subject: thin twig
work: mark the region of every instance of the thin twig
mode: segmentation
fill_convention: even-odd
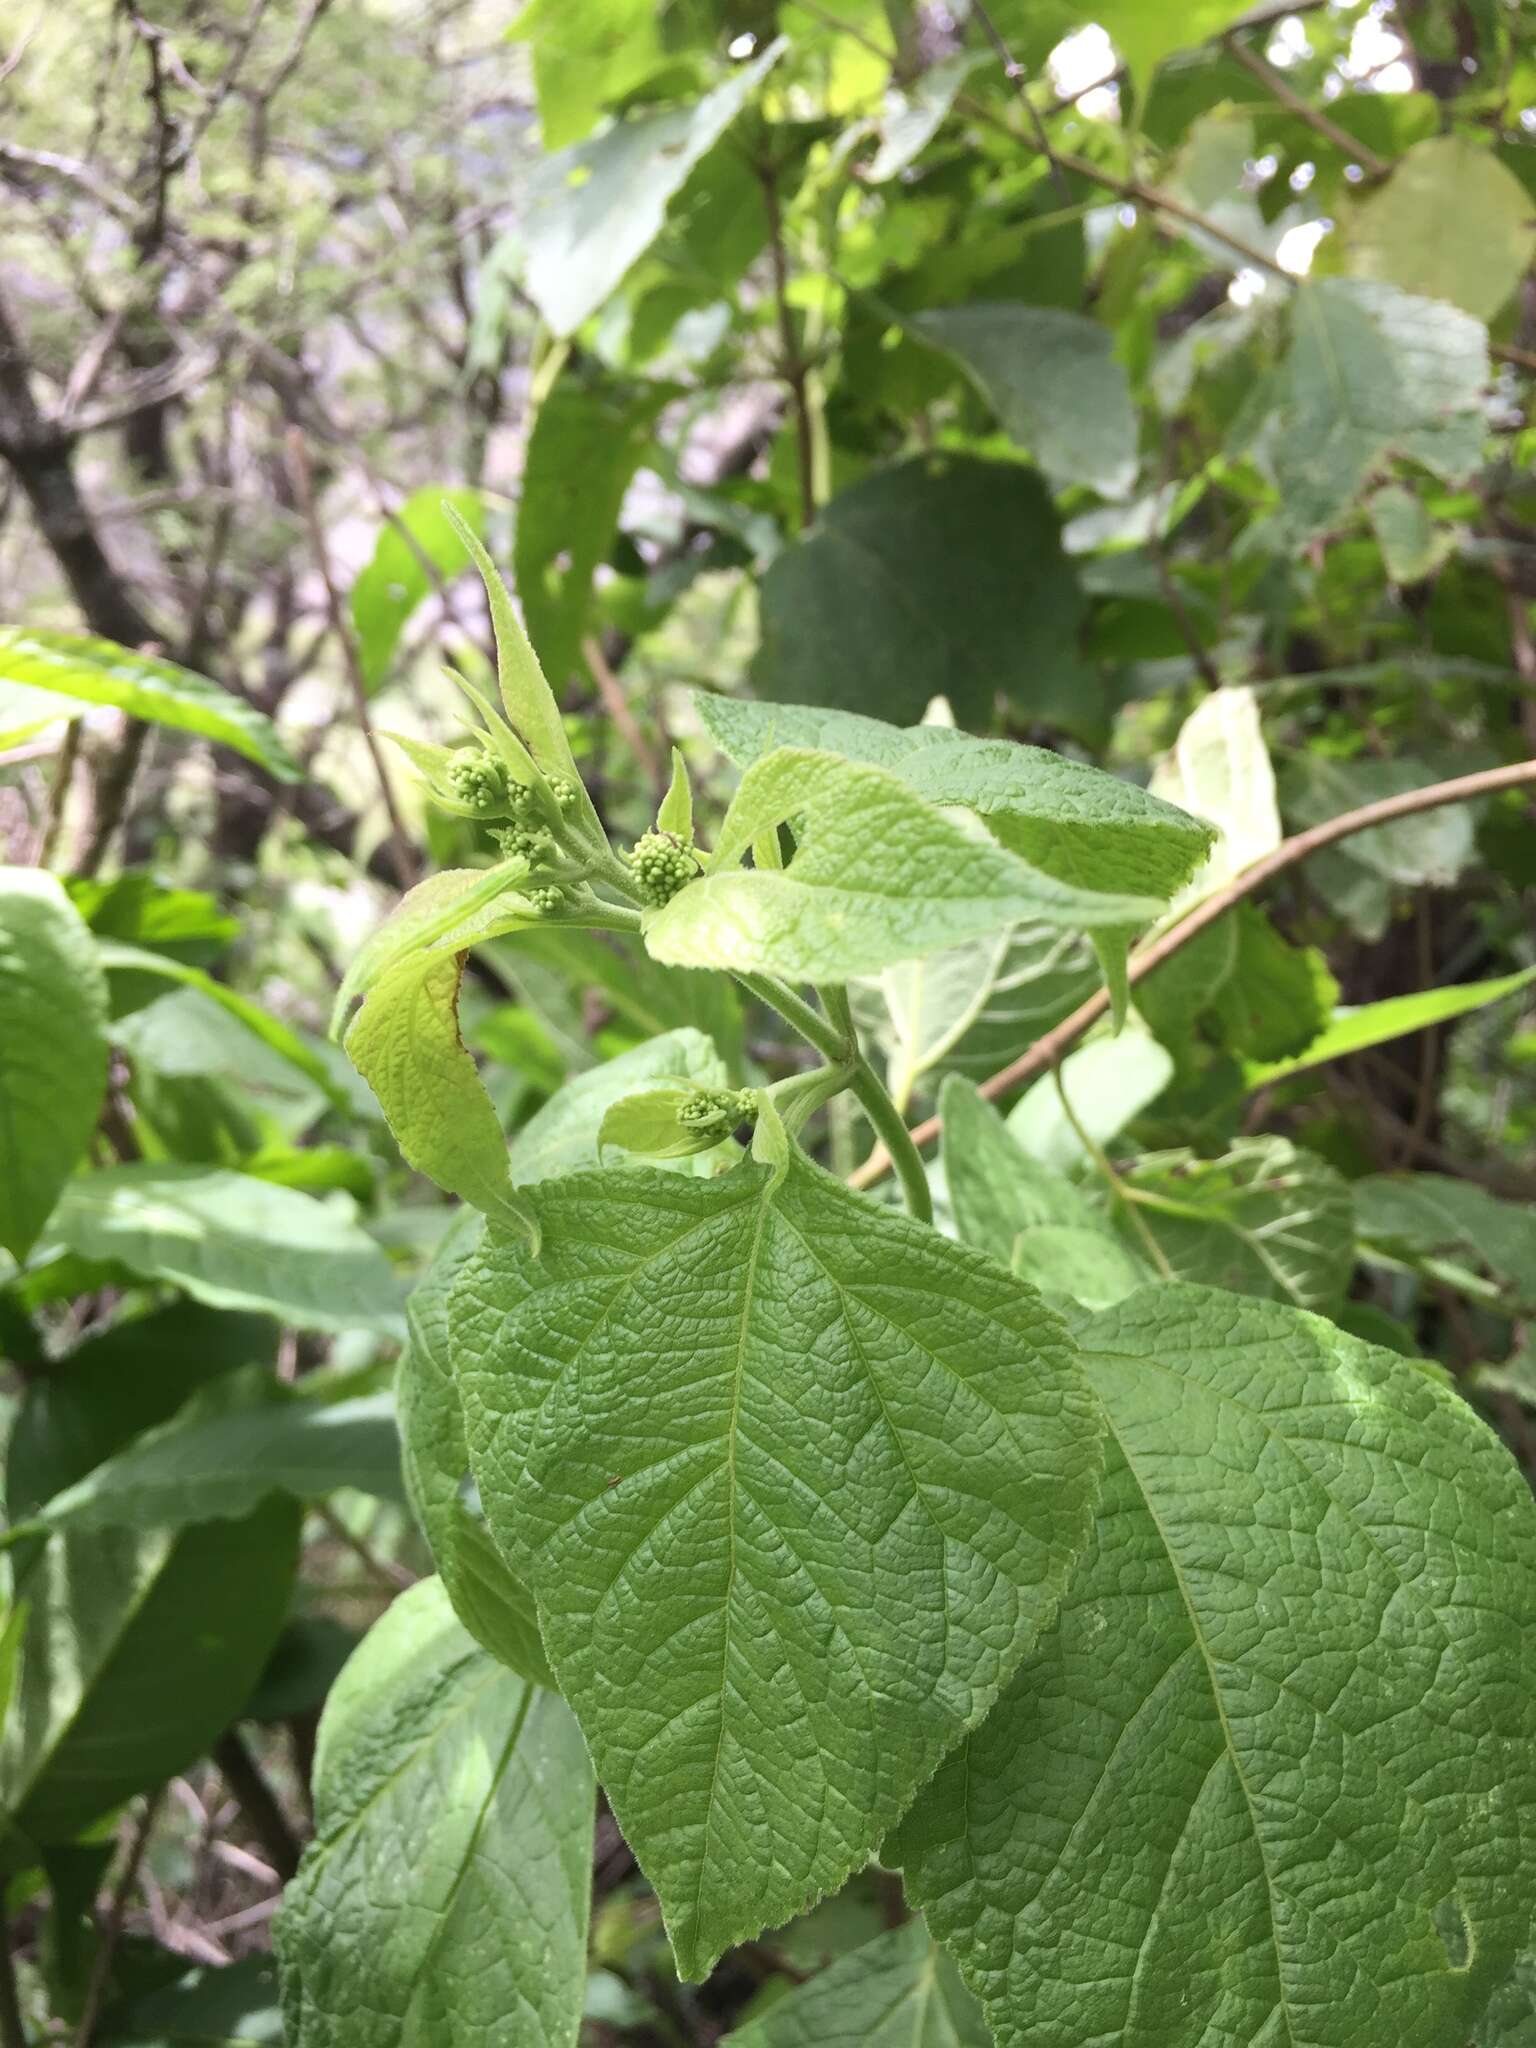
[[[287,1882],[298,1869],[301,1851],[299,1840],[259,1766],[237,1729],[231,1726],[211,1751],[213,1760],[280,1880]]]
[[[290,471],[296,498],[306,524],[316,565],[325,591],[329,621],[339,645],[352,694],[358,724],[369,753],[391,831],[390,855],[403,888],[410,889],[419,878],[416,861],[398,808],[388,768],[372,726],[360,653],[333,575],[328,548],[315,497],[307,450],[301,430],[290,426],[286,438]]]
[[[609,663],[596,636],[587,636],[582,642],[583,656],[592,675],[604,708],[633,754],[640,763],[659,799],[665,795],[669,778],[668,770],[644,736],[635,718],[618,677]]]
[[[1364,143],[1351,135],[1303,97],[1285,78],[1254,51],[1244,45],[1236,30],[1225,39],[1225,48],[1246,69],[1285,107],[1352,160],[1374,180],[1388,176],[1390,166]]]
[[[1444,781],[1360,807],[1292,837],[1135,954],[1129,964],[1129,981],[1134,985],[1268,881],[1326,846],[1395,819],[1536,784],[1535,759]],[[990,1100],[1026,1085],[1055,1064],[1109,1009],[1109,991],[1102,987],[1021,1056],[980,1084],[980,1092]],[[860,1189],[874,1184],[890,1170],[891,1162],[883,1147],[877,1147],[849,1181]],[[911,1130],[911,1141],[919,1147],[931,1144],[940,1134],[941,1120],[933,1116]]]
[[[64,821],[80,747],[81,725],[79,719],[70,719],[59,748],[48,797],[47,809],[35,856],[35,866],[48,867],[55,857]]]
[[[110,1980],[113,1955],[121,1933],[126,1908],[157,1817],[165,1789],[163,1785],[146,1797],[110,1900],[108,1911],[95,1955],[75,2039],[75,2048],[90,2048]]]
[[[982,0],[971,0],[971,11],[980,24],[1003,68],[1004,76],[1014,87],[1032,128],[1036,146],[1048,161],[1055,185],[1064,204],[1071,204],[1071,192],[1045,131],[1041,114],[1028,92],[1028,76],[1026,68],[1013,57],[1010,47]]]
[[[416,1583],[416,1576],[408,1568],[380,1557],[359,1537],[352,1532],[341,1517],[327,1503],[318,1503],[315,1511],[335,1539],[354,1554],[374,1578],[394,1591],[406,1590]]]
[[[14,1962],[14,1947],[8,1915],[5,1909],[4,1887],[0,1885],[0,2048],[27,2048],[27,2038],[21,2015],[19,1994]]]
[[[816,518],[815,465],[815,438],[806,368],[796,337],[789,300],[789,274],[776,167],[770,163],[757,166],[769,229],[769,245],[780,353],[779,372],[789,393],[795,424],[802,527],[808,528]]]

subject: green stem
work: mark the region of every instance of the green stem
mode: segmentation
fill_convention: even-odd
[[[1161,1246],[1144,1218],[1131,1201],[1132,1193],[1104,1149],[1083,1124],[1070,1100],[1064,1081],[1060,1063],[1051,1069],[1057,1094],[1070,1126],[1092,1162],[1106,1182],[1113,1196],[1123,1203],[1128,1217],[1148,1252],[1154,1266],[1164,1279],[1171,1280],[1173,1276],[1171,1267]]]
[[[932,1222],[932,1204],[924,1166],[896,1105],[852,1038],[851,1019],[846,1032],[777,979],[753,974],[737,974],[740,984],[779,1014],[832,1064],[849,1063],[849,1085],[892,1158],[909,1212],[920,1221]],[[848,1016],[846,992],[840,990],[829,1005]]]

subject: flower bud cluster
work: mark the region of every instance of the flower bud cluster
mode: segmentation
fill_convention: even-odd
[[[664,906],[683,887],[697,878],[701,871],[696,855],[670,834],[652,831],[642,835],[626,858],[643,901],[652,907]]]

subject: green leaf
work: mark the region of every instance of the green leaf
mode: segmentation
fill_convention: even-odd
[[[1298,545],[1335,524],[1390,455],[1407,456],[1451,483],[1467,478],[1480,461],[1485,428],[1480,400],[1489,375],[1486,332],[1476,320],[1440,301],[1413,296],[1389,284],[1359,279],[1326,278],[1300,285],[1293,295],[1292,346],[1280,373],[1280,403],[1274,422],[1271,458],[1283,500],[1282,523],[1289,541]]]
[[[670,1076],[680,1076],[707,1087],[729,1086],[729,1076],[712,1042],[687,1026],[665,1033],[567,1081],[524,1125],[514,1141],[512,1170],[515,1183],[520,1186],[603,1164],[599,1150],[602,1125],[611,1107],[646,1084]],[[688,1173],[712,1171],[710,1163],[689,1160],[674,1162],[678,1170]]]
[[[516,859],[485,869],[448,869],[429,876],[408,892],[353,956],[338,992],[331,1020],[332,1036],[338,1035],[351,1003],[372,989],[411,955],[434,953],[449,955],[495,932],[517,929],[532,913],[517,886],[527,880],[527,863]]]
[[[218,1005],[264,1045],[317,1086],[333,1106],[350,1115],[356,1107],[353,1099],[319,1052],[299,1034],[240,993],[193,966],[157,952],[104,939],[97,945],[97,958],[106,972],[147,974],[173,981]]]
[[[686,762],[680,749],[674,746],[672,750],[672,773],[667,792],[657,812],[656,829],[684,842],[692,841],[694,831],[692,792]]]
[[[1094,17],[1106,30],[1131,73],[1140,96],[1147,95],[1157,64],[1177,50],[1194,48],[1238,22],[1249,9],[1242,0],[1178,0],[1178,4],[1167,4],[1167,0],[1097,0],[1098,12]]]
[[[368,993],[343,1042],[348,1056],[375,1092],[405,1159],[448,1192],[516,1227],[531,1228],[525,1209],[512,1192],[506,1138],[473,1059],[459,1035],[458,1004],[464,956],[419,954],[404,959]]]
[[[49,1500],[29,1520],[53,1529],[94,1530],[115,1528],[149,1531],[244,1516],[275,1491],[308,1502],[348,1486],[391,1501],[401,1498],[400,1462],[393,1401],[387,1394],[329,1402],[289,1394],[260,1367],[251,1379],[225,1379],[191,1400],[179,1415],[140,1436]]]
[[[903,729],[858,714],[815,706],[766,704],[698,692],[694,700],[711,737],[744,770],[779,747],[805,747],[887,769],[932,804],[973,809],[1004,845],[1050,875],[1086,888],[1170,896],[1188,879],[1212,843],[1214,833],[1198,817],[1113,775],[1041,748],[975,738],[948,726],[925,724]]]
[[[1086,1523],[1097,1458],[1095,1431],[1062,1327],[1036,1297],[985,1260],[863,1200],[793,1153],[784,1176],[750,1163],[710,1182],[642,1171],[578,1175],[536,1191],[545,1244],[538,1261],[492,1233],[455,1288],[451,1331],[474,1468],[492,1533],[535,1590],[550,1659],[584,1729],[615,1814],[659,1895],[682,1973],[702,1977],[725,1947],[786,1919],[856,1870],[961,1730],[983,1714],[1024,1646],[1047,1620]]]
[[[625,491],[651,442],[658,413],[677,394],[673,386],[651,385],[635,390],[591,384],[568,376],[560,379],[538,407],[527,446],[513,555],[513,570],[529,634],[545,672],[561,684],[579,669],[581,641],[590,628],[594,575],[612,546]]]
[[[1093,891],[1060,882],[999,847],[989,846],[916,796],[894,773],[808,750],[783,748],[749,767],[728,811],[706,873],[644,919],[645,944],[655,958],[674,964],[776,974],[794,980],[843,982],[1025,919],[1045,920],[1072,928],[1146,923],[1161,907],[1155,898]],[[783,870],[734,866],[753,843],[791,819],[796,826],[796,853]]]
[[[126,1317],[82,1342],[29,1383],[7,1445],[5,1496],[10,1516],[21,1520],[101,1462],[140,1431],[162,1424],[212,1379],[246,1366],[273,1366],[279,1333],[271,1321],[255,1314],[220,1311],[180,1299],[151,1313]]]
[[[1448,529],[1436,527],[1422,498],[1404,485],[1386,485],[1369,496],[1367,508],[1389,578],[1398,585],[1413,585],[1431,576],[1454,548],[1454,538]]]
[[[1343,227],[1344,263],[1351,276],[1384,282],[1430,300],[1449,301],[1480,321],[1491,321],[1509,299],[1536,255],[1536,226],[1530,194],[1491,149],[1463,133],[1438,135],[1417,142],[1394,166],[1389,178],[1355,203]]]
[[[590,825],[603,836],[574,762],[562,715],[504,581],[478,538],[449,505],[444,508],[482,579],[492,620],[497,656],[498,686],[505,713],[514,734],[545,778],[569,780]],[[497,737],[494,729],[488,734],[494,745]]]
[[[1157,1242],[1175,1277],[1330,1313],[1341,1302],[1354,1264],[1354,1216],[1350,1185],[1319,1157],[1276,1136],[1238,1140],[1221,1159],[1205,1160],[1183,1151],[1143,1155],[1122,1176],[1144,1225]],[[1122,1222],[1129,1242],[1139,1241]]]
[[[658,31],[658,11],[650,0],[608,0],[601,10],[572,9],[565,0],[532,0],[507,31],[508,38],[531,43],[543,148],[558,151],[589,133],[603,107],[617,102],[663,65],[666,57]]]
[[[890,93],[880,126],[881,138],[879,150],[862,175],[869,184],[883,184],[897,177],[922,153],[950,114],[956,97],[970,76],[989,61],[981,52],[959,52],[927,67],[904,91]]]
[[[1130,1032],[1112,1040],[1100,1039],[1067,1056],[1060,1064],[1061,1088],[1049,1072],[1031,1086],[1008,1115],[1007,1130],[1029,1156],[1058,1173],[1077,1170],[1090,1159],[1060,1099],[1064,1089],[1079,1123],[1101,1147],[1110,1144],[1130,1122],[1155,1101],[1173,1078],[1175,1064],[1163,1046],[1144,1032]]]
[[[1012,1137],[998,1112],[962,1076],[948,1076],[940,1094],[945,1178],[958,1235],[1046,1293],[1064,1294],[1091,1308],[1107,1307],[1147,1282],[1152,1274],[1122,1243],[1104,1217],[1070,1181],[1030,1157]]]
[[[1137,421],[1126,372],[1116,357],[1113,334],[1098,322],[1048,306],[974,303],[919,313],[909,322],[913,332],[960,361],[1012,440],[1032,452],[1039,467],[1059,488],[1082,484],[1109,498],[1124,498],[1137,476]]]
[[[1295,1055],[1270,1062],[1244,1066],[1244,1083],[1250,1091],[1339,1058],[1475,1011],[1530,986],[1536,979],[1536,967],[1477,983],[1430,989],[1365,1005],[1336,1009],[1324,1029]]]
[[[21,1648],[18,1692],[0,1747],[0,1813],[11,1828],[31,1842],[68,1841],[122,1801],[185,1769],[238,1714],[264,1666],[288,1608],[298,1553],[300,1510],[288,1499],[272,1499],[249,1516],[183,1531],[72,1533],[49,1542],[24,1581],[29,1614]]]
[[[104,1096],[107,1076],[106,989],[92,936],[57,881],[37,869],[0,868],[0,1244],[19,1260],[29,1251],[92,1135]]]
[[[299,1192],[232,1171],[145,1161],[102,1170],[71,1183],[49,1221],[48,1240],[86,1259],[115,1262],[148,1279],[169,1281],[210,1306],[259,1309],[308,1330],[369,1329],[399,1335],[398,1288],[383,1250],[341,1209]]]
[[[609,1149],[621,1149],[641,1157],[658,1161],[687,1158],[706,1153],[723,1154],[719,1130],[691,1127],[681,1119],[681,1113],[695,1103],[713,1100],[719,1091],[701,1089],[697,1084],[682,1080],[664,1080],[656,1086],[615,1102],[605,1113],[599,1133],[599,1152],[605,1159]]]
[[[1231,971],[1211,990],[1210,1008],[1218,1042],[1240,1057],[1274,1060],[1292,1056],[1324,1030],[1339,989],[1317,949],[1291,945],[1255,905],[1243,902],[1224,920],[1232,925]]]
[[[809,531],[775,558],[761,584],[761,643],[750,670],[753,689],[768,701],[887,712],[893,719],[916,722],[933,696],[946,696],[960,724],[989,727],[1001,692],[1022,716],[1092,733],[1101,721],[1101,699],[1076,650],[1084,605],[1074,569],[1062,552],[1055,510],[1043,482],[1024,466],[950,454],[930,454],[874,471],[832,499]]]
[[[1454,804],[1357,833],[1339,843],[1339,856],[1393,884],[1452,886],[1475,857],[1475,810],[1467,804]],[[1313,752],[1297,756],[1288,767],[1283,791],[1287,813],[1301,826],[1313,825],[1373,802],[1425,787],[1439,779],[1431,766],[1407,757],[1338,761]]]
[[[463,548],[444,507],[449,505],[479,538],[484,534],[484,502],[479,491],[433,485],[414,490],[380,530],[371,559],[356,576],[349,598],[365,683],[370,691],[377,689],[387,675],[405,625],[416,608],[438,585],[451,583],[462,570]]]
[[[1508,1455],[1458,1397],[1409,1362],[1283,1307],[1180,1286],[1148,1290],[1084,1325],[1085,1362],[1115,1440],[1093,1544],[1070,1585],[1056,1629],[1023,1665],[989,1720],[941,1768],[885,1851],[983,2003],[1000,2048],[1079,2048],[1086,2039],[1139,2048],[1193,2048],[1219,2040],[1287,2048],[1353,2048],[1369,2040],[1432,2048],[1462,2042],[1526,1934],[1529,1901],[1508,1876],[1523,1860],[1521,1812],[1533,1795],[1536,1716],[1520,1658],[1536,1614],[1531,1498]]]
[[[953,1963],[931,1939],[921,1921],[915,1919],[845,1955],[776,2002],[765,2015],[726,2036],[730,2048],[990,2048],[991,2039],[976,2001],[965,1987]]]
[[[132,2002],[105,2022],[98,2036],[107,2048],[283,2048],[276,1968],[270,1955],[252,1952],[225,1966],[199,1969]]]
[[[1508,1975],[1496,1991],[1473,2036],[1471,2048],[1536,2048],[1536,1951],[1528,1951],[1516,1960]]]
[[[208,967],[240,933],[240,920],[220,909],[217,899],[208,892],[167,887],[143,870],[129,870],[104,882],[94,878],[71,877],[64,884],[72,902],[98,937],[148,949],[191,965]]]
[[[1206,861],[1178,899],[1175,908],[1187,908],[1211,894],[1281,844],[1282,834],[1274,773],[1263,734],[1256,693],[1248,686],[1227,686],[1206,695],[1180,729],[1172,750],[1156,765],[1150,787],[1156,795],[1216,827],[1218,837]]]
[[[1448,1259],[1487,1275],[1515,1308],[1536,1309],[1536,1213],[1524,1205],[1502,1201],[1474,1183],[1434,1174],[1368,1176],[1352,1184],[1357,1229],[1363,1245],[1418,1262]]]
[[[525,288],[556,337],[572,336],[605,301],[662,231],[670,201],[681,191],[693,169],[736,119],[785,48],[781,38],[696,104],[622,118],[600,136],[564,151],[542,165],[527,194]]]
[[[462,1494],[469,1463],[464,1421],[448,1348],[448,1298],[458,1271],[477,1245],[484,1226],[477,1214],[461,1210],[407,1302],[409,1343],[400,1365],[396,1386],[402,1469],[413,1508],[428,1543],[453,1610],[470,1634],[499,1661],[531,1681],[553,1687],[531,1595],[500,1558],[481,1518],[471,1512]]]
[[[299,780],[302,772],[269,719],[243,698],[176,664],[136,652],[110,641],[62,632],[0,626],[0,681],[55,695],[60,701],[58,715],[70,715],[85,706],[112,705],[139,719],[198,735],[239,752],[285,783]]]
[[[563,1702],[496,1663],[459,1625],[439,1581],[428,1579],[400,1596],[354,1654],[331,1693],[320,1726],[315,1763],[316,1836],[287,1892],[274,1929],[288,2048],[394,2048],[407,2041],[476,2048],[494,2038],[575,2048],[585,1985],[594,1785],[578,1730]]]

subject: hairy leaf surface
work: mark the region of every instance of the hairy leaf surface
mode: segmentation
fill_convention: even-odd
[[[775,705],[699,693],[695,701],[713,739],[744,769],[780,747],[805,747],[888,770],[933,804],[973,809],[1006,847],[1057,879],[1090,889],[1171,896],[1190,876],[1213,841],[1212,829],[1198,817],[1120,778],[1041,748],[973,737],[952,727],[928,724],[902,728],[852,712],[807,705]]]
[[[1529,1897],[1510,1877],[1528,1859],[1536,1717],[1520,1645],[1536,1619],[1536,1515],[1512,1461],[1458,1397],[1409,1362],[1290,1309],[1183,1286],[1147,1290],[1081,1326],[1088,1372],[1104,1405],[1114,1443],[1093,1546],[1072,1582],[1056,1628],[1023,1667],[988,1721],[941,1768],[886,1851],[985,2005],[1000,2048],[1081,2048],[1086,2041],[1135,2048],[1353,2048],[1368,2040],[1431,2048],[1462,2042],[1527,1931]]]
[[[1050,1612],[1085,1528],[1098,1457],[1094,1421],[1063,1328],[1034,1294],[978,1256],[861,1200],[796,1155],[784,1180],[753,1164],[706,1183],[644,1170],[578,1175],[536,1191],[545,1249],[535,1261],[493,1231],[455,1288],[451,1331],[475,1472],[493,1535],[536,1592],[551,1662],[581,1721],[615,1814],[658,1891],[683,1973],[701,1977],[725,1947],[791,1916],[859,1867],[945,1751],[981,1715]]]
[[[400,1597],[365,1638],[331,1693],[320,1727],[315,1764],[316,1836],[287,1892],[275,1930],[288,2048],[398,2048],[404,2041],[473,2048],[494,2039],[515,2048],[575,2048],[584,1990],[594,1787],[581,1736],[563,1702],[495,1662],[456,1621],[441,1582],[429,1578]]]
[[[1099,892],[1059,881],[1003,849],[980,843],[886,770],[807,750],[786,748],[767,756],[747,771],[727,814],[707,873],[646,918],[645,943],[656,958],[682,965],[712,965],[809,981],[845,981],[1023,920],[1036,918],[1071,928],[1121,927],[1146,923],[1162,907],[1155,897]],[[796,824],[797,850],[784,868],[735,866],[751,845],[790,819]]]

